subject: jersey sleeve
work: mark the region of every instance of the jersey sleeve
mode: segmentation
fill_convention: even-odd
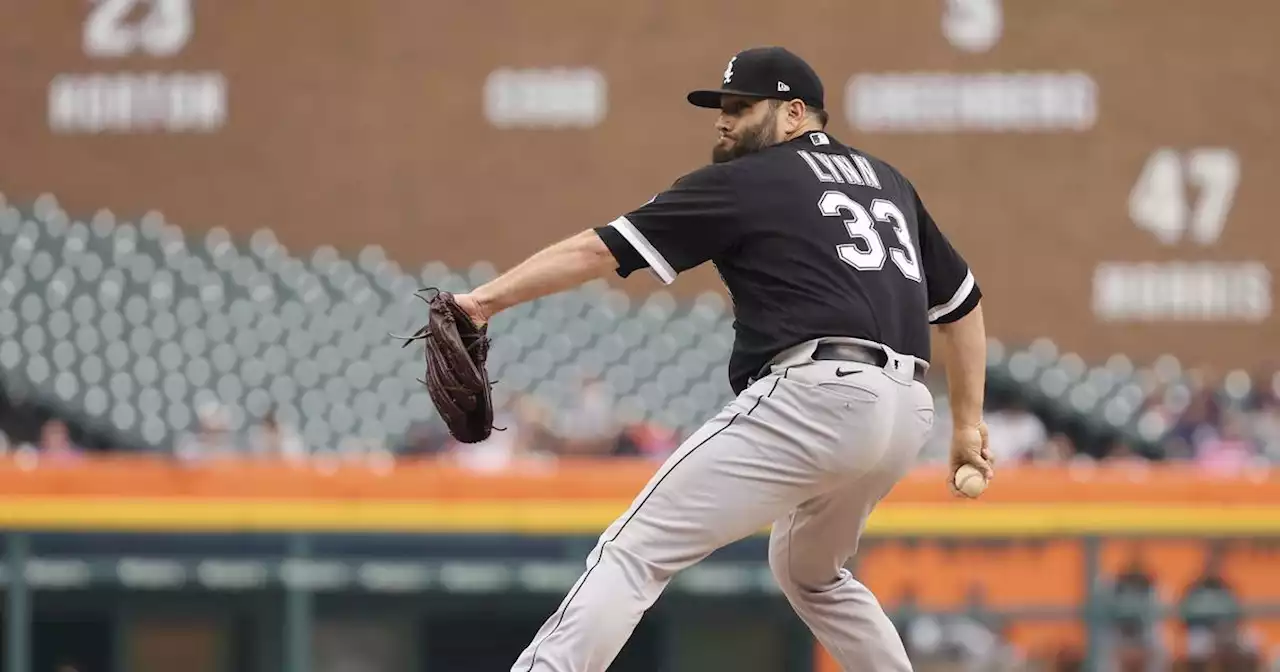
[[[929,322],[933,324],[943,324],[959,320],[975,308],[982,296],[981,291],[967,262],[940,230],[918,195],[914,194],[920,231],[920,250],[929,306],[928,313]]]
[[[737,234],[737,202],[722,166],[711,165],[683,176],[670,187],[639,208],[595,230],[613,254],[618,264],[617,273],[623,277],[646,266],[665,284],[673,282],[678,274],[715,257],[733,244]]]

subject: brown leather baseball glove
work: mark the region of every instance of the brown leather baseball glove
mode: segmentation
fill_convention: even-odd
[[[432,400],[452,435],[460,442],[475,443],[487,439],[493,428],[492,384],[488,378],[486,363],[490,342],[487,336],[487,324],[478,326],[457,303],[451,293],[429,287],[435,294],[430,298],[414,293],[429,305],[429,321],[411,336],[392,336],[405,341],[403,348],[416,341],[425,342],[426,378],[419,380],[427,389]]]

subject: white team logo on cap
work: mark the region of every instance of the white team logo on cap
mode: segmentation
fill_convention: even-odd
[[[723,83],[726,84],[730,83],[733,75],[733,67],[737,57],[733,56],[729,61],[723,74]]]

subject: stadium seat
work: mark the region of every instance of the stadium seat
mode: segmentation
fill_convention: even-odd
[[[412,293],[425,286],[458,291],[495,277],[497,269],[484,260],[456,270],[436,261],[405,270],[378,245],[367,246],[349,257],[329,245],[295,256],[266,228],[238,241],[223,227],[190,238],[158,212],[147,213],[136,224],[99,210],[87,222],[71,221],[52,195],[35,200],[29,211],[0,204],[0,366],[10,384],[28,387],[92,416],[103,416],[142,444],[159,448],[194,430],[201,404],[220,400],[240,431],[275,407],[281,418],[304,419],[303,433],[313,448],[353,431],[394,440],[412,423],[434,417],[429,400],[412,379],[424,375],[424,362],[386,334],[416,330],[426,315]],[[620,400],[620,415],[661,420],[687,433],[730,400],[721,373],[732,344],[731,314],[725,297],[708,291],[683,304],[661,289],[638,301],[598,280],[572,291],[519,306],[492,325],[491,371],[505,392],[536,392],[554,413],[572,402],[576,376],[604,379]],[[1186,395],[1187,373],[1175,357],[1161,358],[1143,372],[1121,354],[1094,368],[1046,338],[1019,349],[992,339],[987,350],[992,382],[1005,381],[1065,415],[1153,442],[1170,428],[1143,411],[1149,394],[1160,385],[1167,402]],[[1225,376],[1223,394],[1228,403],[1243,403],[1260,386],[1280,387],[1280,378],[1259,382],[1238,370]]]

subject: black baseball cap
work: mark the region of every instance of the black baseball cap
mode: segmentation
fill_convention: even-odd
[[[800,99],[809,106],[820,109],[824,109],[824,89],[818,74],[802,58],[782,47],[768,46],[747,49],[736,54],[725,67],[721,89],[692,90],[687,96],[689,102],[697,107],[720,109],[722,95],[729,94],[760,98],[785,100]]]

